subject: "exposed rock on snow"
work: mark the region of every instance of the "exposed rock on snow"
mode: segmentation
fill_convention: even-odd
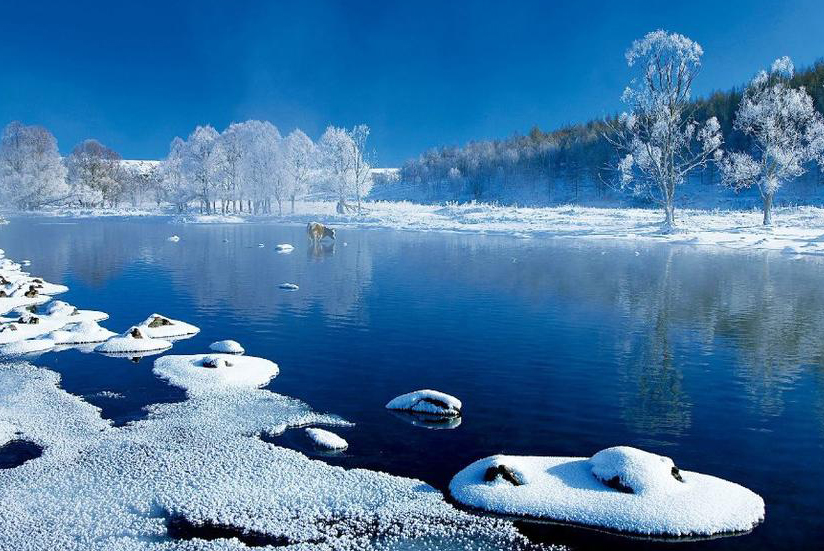
[[[112,337],[94,348],[94,351],[109,354],[134,354],[163,351],[172,347],[172,343],[166,340],[150,337],[143,327],[134,326],[122,334]]]
[[[317,428],[307,428],[306,431],[307,436],[309,437],[318,448],[337,451],[346,449],[348,445],[347,441],[336,434],[329,431]]]
[[[223,340],[221,341],[217,341],[210,344],[210,350],[217,352],[224,353],[240,355],[245,353],[244,349],[237,341],[231,340]]]
[[[172,319],[155,313],[153,314],[138,326],[148,337],[164,339],[183,337],[197,334],[201,330],[195,326],[182,321]]]
[[[296,284],[292,283],[281,283],[279,286],[280,289],[287,290],[298,290],[299,288],[300,287]]]
[[[434,390],[425,389],[408,393],[397,397],[385,405],[387,409],[413,412],[418,413],[448,417],[455,417],[459,415],[462,405],[458,399],[450,395]]]
[[[457,474],[450,483],[450,493],[460,504],[494,513],[577,524],[630,533],[654,536],[702,536],[749,531],[764,519],[765,509],[762,498],[744,487],[712,476],[676,469],[671,459],[628,447],[604,449],[591,458],[557,457],[493,456],[475,462]]]

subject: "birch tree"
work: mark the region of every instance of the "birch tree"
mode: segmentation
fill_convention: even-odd
[[[373,183],[370,164],[366,159],[366,142],[370,133],[369,126],[362,124],[354,127],[349,134],[351,139],[350,148],[352,177],[351,179],[355,194],[358,214],[361,214],[362,207],[361,204],[362,198],[368,194],[372,187]]]
[[[5,202],[9,203],[20,209],[34,209],[63,200],[69,192],[66,183],[66,169],[61,159],[54,136],[42,126],[27,126],[17,122],[12,122],[5,127],[0,142],[0,194]]]
[[[295,129],[285,138],[284,157],[284,168],[288,175],[288,196],[291,203],[291,212],[295,213],[295,200],[297,196],[304,194],[308,191],[308,183],[312,168],[316,163],[317,150],[311,139],[300,129]]]
[[[810,163],[817,159],[821,161],[824,154],[824,117],[815,110],[812,99],[804,87],[792,89],[789,82],[794,72],[793,63],[787,56],[774,61],[769,73],[762,71],[754,78],[746,90],[735,118],[734,127],[750,138],[751,146],[745,151],[733,152],[721,163],[723,183],[737,190],[754,186],[758,188],[762,201],[763,223],[766,227],[772,224],[772,210],[775,194],[784,184],[801,176],[807,171]]]
[[[634,42],[625,55],[629,67],[638,73],[626,89],[622,98],[629,108],[612,126],[606,137],[619,151],[620,184],[634,193],[647,196],[665,209],[664,227],[671,228],[675,221],[675,194],[678,187],[685,182],[693,170],[706,167],[710,160],[720,161],[722,140],[719,123],[714,116],[700,126],[692,115],[690,101],[692,83],[699,73],[703,51],[699,44],[682,35],[659,30],[647,34],[644,38]]]

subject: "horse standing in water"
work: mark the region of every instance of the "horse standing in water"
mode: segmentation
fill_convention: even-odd
[[[307,226],[307,236],[314,242],[318,242],[329,236],[333,241],[336,237],[335,233],[335,229],[329,228],[318,222],[310,222]]]

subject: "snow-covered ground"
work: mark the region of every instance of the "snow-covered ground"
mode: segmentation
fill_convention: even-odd
[[[221,215],[187,215],[174,218],[177,223],[241,223],[246,221],[303,224],[314,221],[340,227],[386,228],[414,231],[444,231],[516,236],[522,238],[543,237],[641,240],[700,245],[713,245],[738,249],[776,250],[794,254],[824,254],[824,207],[785,207],[774,209],[774,225],[770,229],[762,226],[762,213],[758,210],[676,210],[677,228],[670,232],[662,231],[663,214],[660,210],[633,208],[603,208],[570,206],[537,208],[475,204],[424,205],[406,202],[366,202],[363,215],[342,215],[335,213],[335,202],[302,202],[297,205],[296,213],[267,217],[246,217],[241,214]]]

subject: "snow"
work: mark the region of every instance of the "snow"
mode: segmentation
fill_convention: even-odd
[[[63,329],[56,330],[48,333],[47,337],[52,340],[58,345],[70,345],[96,343],[105,342],[117,334],[98,325],[97,321],[83,321],[68,325]]]
[[[672,232],[662,230],[663,214],[659,209],[585,207],[573,205],[550,207],[525,207],[475,203],[437,205],[387,201],[365,202],[366,214],[359,216],[354,214],[340,215],[335,212],[335,202],[305,201],[296,203],[296,213],[277,217],[232,215],[231,223],[248,222],[305,225],[311,221],[343,227],[432,232],[436,231],[569,239],[595,239],[657,242],[754,250],[781,250],[787,246],[796,247],[806,255],[824,255],[824,241],[818,238],[824,233],[824,208],[811,206],[782,206],[773,208],[773,227],[763,228],[761,210],[757,207],[733,208],[721,202],[717,207],[680,209],[680,197],[675,210],[676,226]],[[213,215],[212,222],[220,223],[220,215]]]
[[[451,495],[460,503],[470,507],[500,514],[577,524],[636,534],[656,536],[702,536],[749,531],[764,519],[765,507],[762,497],[739,485],[713,476],[683,470],[675,471],[683,482],[673,476],[673,463],[671,459],[628,447],[617,447],[600,451],[591,458],[565,457],[491,456],[472,463],[453,478],[449,487]],[[618,477],[622,488],[617,490],[613,477]],[[509,475],[500,474],[505,469]]]
[[[141,323],[139,327],[148,337],[153,338],[165,339],[188,336],[197,334],[200,330],[198,327],[179,320],[176,320],[154,313]]]
[[[154,365],[154,373],[174,386],[185,389],[190,396],[222,392],[234,388],[250,389],[262,387],[279,374],[278,366],[269,360],[248,356],[241,356],[229,354],[197,354],[195,355],[169,355],[156,359]],[[211,367],[207,365],[216,365],[219,367]]]
[[[18,550],[52,549],[117,551],[246,549],[238,540],[167,539],[166,519],[174,516],[194,525],[221,525],[286,541],[292,549],[337,551],[408,549],[528,549],[532,547],[509,522],[470,515],[451,507],[437,491],[422,482],[361,469],[348,470],[308,458],[301,453],[261,441],[255,434],[310,424],[337,425],[340,419],[315,413],[300,401],[257,388],[232,388],[222,392],[191,396],[183,402],[149,406],[148,417],[117,428],[100,418],[99,409],[60,389],[58,374],[24,364],[0,366],[0,438],[10,439],[16,432],[45,449],[42,456],[13,469],[0,470],[0,547]]]
[[[294,250],[294,246],[290,244],[286,243],[280,243],[282,244],[277,244],[275,248],[277,252],[282,253],[289,253],[293,251]]]
[[[176,235],[171,235],[167,240],[167,241],[172,242],[178,242],[180,241],[180,237]]]
[[[223,353],[234,354],[244,354],[245,350],[237,341],[231,340],[223,340],[211,343],[209,347],[212,351]]]
[[[136,326],[119,335],[112,337],[94,348],[94,351],[109,354],[127,354],[149,352],[157,352],[165,350],[172,347],[172,343],[166,340],[149,337],[144,328]]]
[[[39,339],[21,340],[0,344],[0,356],[9,356],[22,355],[46,351],[50,350],[56,346],[55,340],[45,339]]]
[[[407,411],[432,415],[437,415],[449,417],[455,417],[459,415],[462,405],[458,399],[450,395],[434,390],[424,389],[404,394],[393,399],[385,405],[386,409]]]
[[[281,283],[279,286],[280,289],[286,290],[290,290],[294,291],[299,289],[299,285],[292,283]]]
[[[327,450],[343,450],[348,447],[348,443],[343,438],[332,432],[323,429],[315,428],[306,428],[306,435],[310,438],[317,447]]]

